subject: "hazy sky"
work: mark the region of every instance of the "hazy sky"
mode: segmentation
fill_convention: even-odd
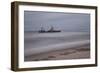
[[[50,29],[51,25],[52,26],[57,30],[66,31],[70,32],[68,31],[74,32],[72,31],[76,32],[74,31],[78,32],[76,31],[81,32],[89,32],[90,30],[90,14],[76,13],[68,13],[54,12],[47,12],[33,11],[24,11],[24,31],[37,31],[41,29],[41,27],[42,25],[45,29],[46,30]]]

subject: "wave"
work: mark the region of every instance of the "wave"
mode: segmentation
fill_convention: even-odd
[[[63,32],[65,33],[42,33],[44,34],[40,33],[41,34],[36,33],[32,34],[32,33],[25,34],[24,43],[24,49],[25,47],[24,51],[24,55],[26,56],[30,55],[35,54],[46,52],[56,50],[66,49],[73,48],[86,45],[89,44],[90,44],[90,37],[88,33],[76,32],[77,33],[73,32],[72,33],[68,32],[67,33]]]

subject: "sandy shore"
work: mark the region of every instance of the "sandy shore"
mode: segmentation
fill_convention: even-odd
[[[72,59],[83,59],[90,58],[90,49],[89,48],[85,48],[79,47],[81,48],[68,48],[70,49],[66,48],[68,49],[58,50],[52,51],[38,54],[32,55],[25,57],[25,61],[36,61],[49,60],[59,60]]]

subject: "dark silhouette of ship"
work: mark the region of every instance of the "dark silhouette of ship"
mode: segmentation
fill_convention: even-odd
[[[47,32],[42,26],[40,31],[39,29],[40,34],[41,33],[47,33],[52,32],[50,33],[57,32],[61,32],[61,30],[55,30],[53,26],[51,26],[51,27]]]

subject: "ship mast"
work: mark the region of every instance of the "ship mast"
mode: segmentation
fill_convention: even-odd
[[[49,31],[54,31],[54,27],[52,25]]]

